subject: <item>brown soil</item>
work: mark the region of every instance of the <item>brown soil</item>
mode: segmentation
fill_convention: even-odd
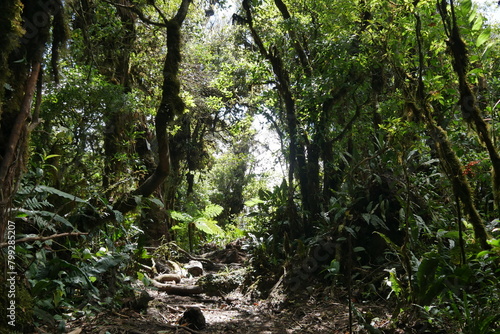
[[[235,293],[225,298],[217,297],[208,297],[203,295],[186,297],[182,296],[170,296],[160,292],[150,292],[155,299],[151,302],[147,312],[141,314],[129,309],[124,309],[119,312],[102,313],[93,319],[74,322],[70,333],[75,334],[84,333],[109,334],[192,333],[251,333],[255,334],[316,333],[349,333],[349,317],[346,305],[326,300],[317,300],[312,297],[303,304],[292,305],[280,311],[272,308],[269,302],[251,302],[239,293]],[[194,306],[200,308],[206,320],[207,326],[202,330],[193,330],[177,323],[186,309]],[[380,313],[381,308],[374,306],[357,308],[359,311],[372,317],[375,312]],[[356,321],[353,325],[353,333],[369,333],[370,331],[361,328],[360,324]],[[377,326],[384,326],[387,321],[379,318]],[[382,315],[388,320],[389,315]]]
[[[349,321],[349,309],[345,290],[332,291],[331,287],[319,286],[315,288],[311,286],[294,294],[293,298],[284,294],[279,284],[265,301],[251,297],[252,293],[243,294],[240,287],[227,294],[215,296],[203,294],[187,296],[170,295],[152,287],[136,287],[140,290],[146,290],[152,298],[146,310],[140,311],[125,306],[119,311],[107,311],[90,318],[82,318],[68,324],[68,334],[156,334],[179,333],[240,333],[258,334],[317,333],[426,333],[419,331],[410,331],[393,328],[387,306],[382,299],[380,305],[374,302],[366,303],[355,300],[353,304],[353,319]],[[240,275],[236,272],[243,267],[244,254],[230,257],[240,263],[232,263],[226,258],[231,254],[231,247],[221,252],[213,252],[210,257],[217,265],[211,273],[221,272],[223,282],[233,274]],[[200,309],[206,321],[206,328],[197,330],[189,328],[185,323],[178,323],[185,311],[193,306]],[[196,285],[197,278],[183,278],[180,285]]]

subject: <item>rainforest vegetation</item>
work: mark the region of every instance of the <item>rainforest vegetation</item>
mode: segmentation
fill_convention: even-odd
[[[1,333],[153,333],[196,332],[202,328],[169,323],[164,316],[152,317],[153,293],[197,295],[210,292],[201,282],[182,290],[182,286],[154,281],[156,262],[184,263],[196,259],[208,268],[218,260],[203,255],[224,252],[224,262],[240,264],[211,275],[225,282],[216,297],[228,303],[230,293],[236,289],[252,306],[265,305],[274,318],[289,312],[296,321],[264,333],[500,333],[500,30],[494,18],[497,1],[435,0],[1,0],[0,5],[0,181]],[[96,329],[99,319],[125,318],[125,309],[137,309],[137,318],[151,316],[162,329]],[[213,333],[247,333],[241,322],[217,331],[207,316],[206,330]],[[327,316],[340,307],[347,314],[344,323],[337,323]],[[313,321],[305,308],[323,307]],[[186,279],[173,273],[172,280]]]

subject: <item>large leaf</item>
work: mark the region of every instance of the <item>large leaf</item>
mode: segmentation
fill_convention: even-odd
[[[215,235],[220,235],[224,234],[224,232],[217,224],[217,222],[211,219],[207,219],[202,217],[195,221],[195,224],[198,229],[208,234]]]
[[[251,207],[255,206],[259,204],[265,203],[266,202],[258,198],[253,198],[244,202],[245,206]]]
[[[41,192],[46,192],[65,198],[69,199],[76,202],[89,204],[88,203],[87,201],[76,196],[57,189],[52,187],[41,185],[40,185],[36,187],[36,191]]]
[[[47,217],[65,225],[73,229],[75,228],[72,223],[65,218],[55,213],[48,211],[41,210],[43,211],[41,211],[36,212],[45,217]]]
[[[477,31],[481,29],[483,27],[484,21],[483,17],[480,15],[476,15],[473,25],[472,29],[473,31]]]
[[[164,207],[163,201],[162,203],[161,200],[157,198],[148,198],[147,200],[161,208],[165,208]]]
[[[107,255],[99,259],[92,267],[89,271],[89,273],[95,276],[106,272],[111,268],[117,266],[126,260],[127,260],[128,257],[120,254],[117,254],[113,255]]]
[[[437,254],[428,254],[421,262],[416,273],[417,285],[416,287],[417,301],[420,305],[429,305],[439,294],[445,287],[443,282],[445,277],[444,275],[439,275],[438,273],[440,265],[440,260]]]
[[[61,259],[55,258],[46,264],[45,270],[40,270],[36,278],[40,280],[46,281],[46,283],[40,283],[41,281],[37,282],[36,285],[37,289],[34,289],[38,292],[43,292],[43,289],[48,287],[52,285],[56,277],[58,277],[61,272],[64,271],[71,273],[73,281],[78,274],[81,278],[86,283],[88,288],[94,293],[100,292],[92,284],[87,273],[83,271],[80,267]]]
[[[484,29],[478,37],[476,41],[476,46],[479,47],[489,40],[490,40],[491,35],[491,31],[488,29]]]

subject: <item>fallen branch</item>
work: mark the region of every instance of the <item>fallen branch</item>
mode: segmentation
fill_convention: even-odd
[[[55,234],[48,236],[41,236],[27,237],[15,240],[14,243],[15,244],[26,242],[39,241],[44,241],[57,238],[68,236],[75,236],[86,235],[89,233],[79,232],[64,232],[66,233]],[[5,243],[0,243],[0,248],[3,248],[13,244],[11,243],[13,242],[3,242]]]
[[[180,283],[181,279],[181,275],[177,274],[163,274],[155,277],[154,280],[160,282],[171,281],[175,281],[175,283]]]
[[[167,293],[172,295],[187,296],[204,293],[203,292],[203,288],[199,286],[194,285],[184,286],[175,285],[166,283],[161,283],[153,279],[154,280],[151,280],[152,285],[158,289],[159,290]]]

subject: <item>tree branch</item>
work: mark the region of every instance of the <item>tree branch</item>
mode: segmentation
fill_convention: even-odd
[[[293,29],[289,27],[287,30],[289,35],[293,42],[293,45],[298,55],[305,72],[309,77],[312,73],[311,67],[307,56],[305,51],[297,36],[297,35]],[[285,3],[281,0],[275,0],[274,2],[280,11],[285,21],[286,20],[291,20],[291,16]]]
[[[157,22],[150,19],[143,14],[141,10],[134,5],[126,5],[107,0],[103,0],[104,2],[112,5],[116,7],[127,9],[131,11],[137,15],[141,21],[148,24],[161,27],[166,27],[166,23]],[[159,13],[162,18],[164,18],[161,12]]]
[[[266,49],[262,40],[256,30],[253,24],[253,17],[249,6],[245,0],[243,3],[243,7],[245,11],[248,24],[251,34],[260,51],[263,56],[268,60],[269,56],[267,49]]]
[[[180,96],[180,83],[178,78],[178,74],[181,60],[181,26],[187,14],[191,0],[182,0],[176,15],[166,23],[167,33],[167,53],[164,64],[163,72],[162,98],[155,117],[155,128],[158,145],[159,162],[153,174],[136,189],[133,194],[121,200],[115,205],[115,209],[121,212],[127,212],[133,209],[137,206],[133,195],[141,195],[145,197],[150,195],[163,183],[170,173],[171,167],[170,149],[168,131],[168,127],[174,119],[176,115],[181,115],[185,108],[183,100]]]
[[[191,0],[183,0],[179,8],[177,13],[174,18],[180,26],[183,22],[186,16],[188,11],[189,5],[191,2]]]
[[[67,232],[65,233],[55,234],[48,236],[42,237],[44,236],[27,237],[15,240],[15,244],[26,242],[39,241],[44,241],[62,237],[69,236],[73,236],[88,235],[88,233],[80,232]],[[0,248],[3,248],[8,246],[12,244],[8,242],[3,242],[5,243],[0,243]]]

